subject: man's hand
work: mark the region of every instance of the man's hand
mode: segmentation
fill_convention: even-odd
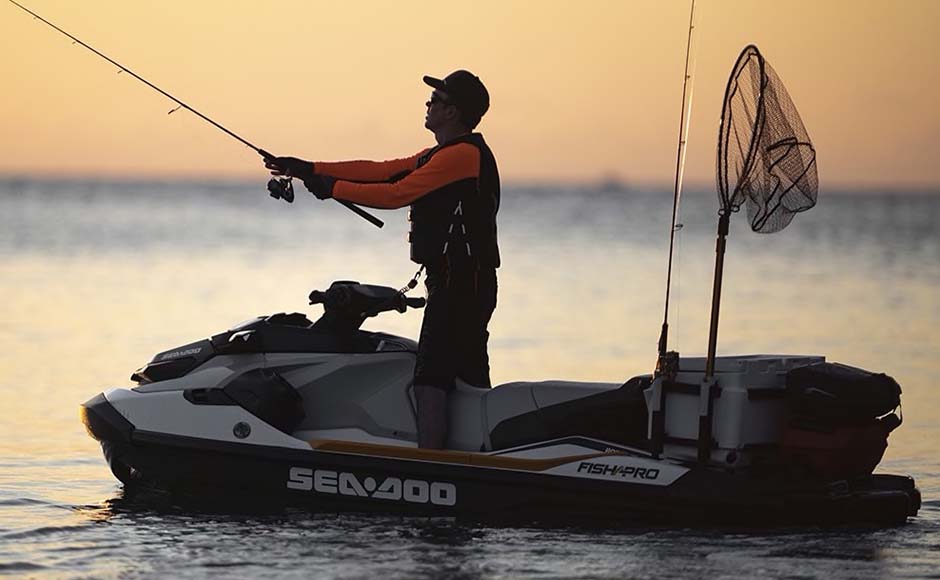
[[[314,176],[314,165],[312,162],[293,157],[266,157],[264,160],[266,169],[271,170],[272,175],[281,176],[297,177],[303,180],[308,178]]]
[[[335,178],[323,175],[311,174],[307,178],[303,179],[304,186],[319,199],[324,200],[333,197],[333,187],[336,181]]]

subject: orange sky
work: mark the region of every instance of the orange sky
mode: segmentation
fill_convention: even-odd
[[[454,7],[449,3],[421,1],[278,2],[151,0],[22,0],[24,4],[262,148],[313,159],[386,158],[410,154],[433,142],[423,126],[424,104],[430,89],[419,81],[422,74],[443,75],[458,67],[474,70],[491,90],[492,108],[480,127],[496,152],[505,180],[599,180],[614,177],[628,182],[670,184],[673,178],[688,8],[688,1],[559,1],[485,0]],[[717,124],[725,81],[738,52],[748,43],[756,43],[785,82],[817,147],[822,187],[940,187],[940,52],[931,38],[940,18],[940,2],[929,0],[881,1],[867,0],[697,0],[693,103],[687,181],[712,184]],[[0,174],[265,178],[256,154],[185,111],[166,116],[174,104],[7,3],[0,0]]]

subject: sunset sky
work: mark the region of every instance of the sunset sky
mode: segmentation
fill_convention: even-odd
[[[494,150],[506,181],[596,181],[614,179],[637,184],[670,184],[673,179],[689,6],[688,1],[481,1],[461,4],[406,0],[393,2],[231,1],[21,0],[33,10],[264,149],[313,159],[388,158],[409,155],[434,142],[422,125],[429,88],[420,81],[423,74],[442,76],[459,67],[478,73],[490,90],[493,105],[480,126]],[[869,0],[698,0],[696,7],[694,94],[687,174],[689,183],[713,184],[716,134],[724,86],[737,55],[748,42],[758,46],[786,84],[817,147],[821,186],[845,188],[906,187],[940,190],[940,50],[933,39],[940,19],[940,2],[932,0],[879,1]],[[265,174],[257,154],[184,110],[168,116],[173,103],[4,1],[0,3],[0,175],[263,179]]]

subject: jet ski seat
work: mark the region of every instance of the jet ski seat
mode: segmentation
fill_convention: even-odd
[[[448,398],[450,410],[447,447],[451,449],[475,451],[488,451],[493,449],[490,433],[498,425],[510,419],[533,413],[543,408],[619,388],[619,383],[585,383],[564,381],[512,382],[489,389],[483,389],[471,386],[458,380],[456,388]]]
[[[449,398],[450,419],[447,448],[474,451],[490,451],[573,435],[597,436],[635,446],[645,446],[647,411],[642,391],[649,385],[649,377],[638,377],[622,385],[618,383],[594,383],[565,381],[517,382],[507,383],[491,389],[479,389],[460,382]]]

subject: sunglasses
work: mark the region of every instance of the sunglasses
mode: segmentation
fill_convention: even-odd
[[[425,103],[428,108],[434,104],[441,104],[450,106],[456,104],[447,100],[442,98],[436,94],[432,94],[429,100]]]

